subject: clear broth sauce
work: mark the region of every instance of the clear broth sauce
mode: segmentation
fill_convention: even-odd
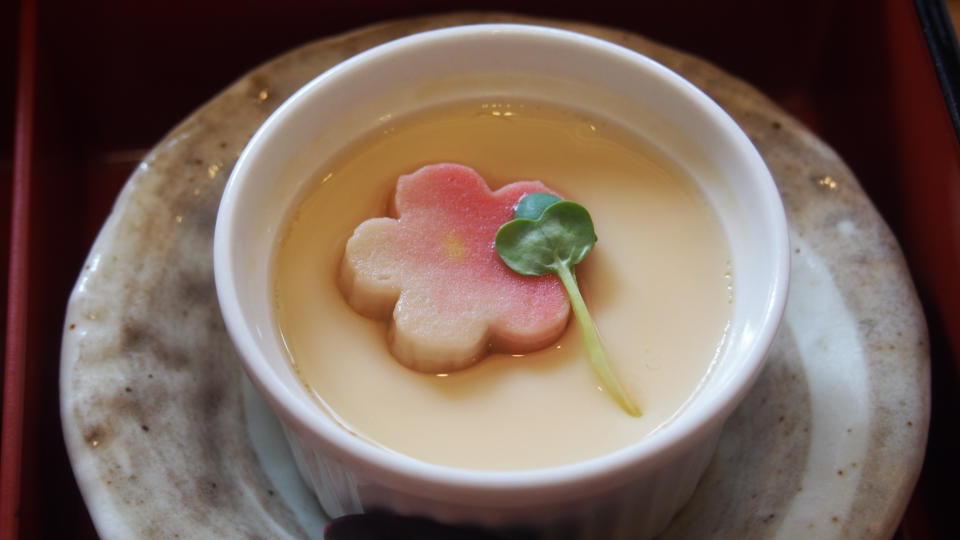
[[[385,124],[324,166],[290,218],[273,259],[276,322],[296,372],[323,409],[348,430],[373,443],[430,463],[476,469],[524,469],[554,466],[595,457],[623,448],[669,422],[695,394],[723,345],[732,305],[732,277],[727,244],[715,215],[691,179],[681,169],[636,136],[612,124],[560,107],[539,103],[505,101],[450,105]],[[521,179],[538,179],[591,211],[599,240],[593,252],[576,268],[581,287],[614,368],[643,411],[641,419],[628,416],[604,393],[590,368],[573,318],[563,336],[551,347],[528,355],[493,354],[466,370],[442,375],[417,374],[394,361],[387,348],[386,322],[366,319],[350,309],[336,285],[345,242],[359,222],[385,214],[397,177],[437,161],[461,163],[477,170],[493,188]]]

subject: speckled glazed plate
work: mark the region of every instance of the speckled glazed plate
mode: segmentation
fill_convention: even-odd
[[[270,112],[300,86],[339,61],[381,42],[431,28],[479,22],[525,22],[559,26],[619,43],[662,62],[708,93],[737,120],[760,150],[780,188],[789,219],[793,249],[791,293],[782,330],[757,385],[727,423],[716,454],[692,499],[664,534],[664,538],[887,538],[894,532],[921,467],[929,415],[929,373],[925,323],[897,243],[843,162],[816,137],[751,87],[703,61],[624,32],[587,25],[498,15],[461,14],[392,22],[313,43],[282,56],[249,73],[182,122],[152,150],[127,183],[93,247],[71,297],[65,320],[60,386],[64,434],[74,471],[98,532],[106,538],[247,537],[320,537],[326,518],[297,474],[277,421],[247,381],[221,321],[214,289],[211,251],[214,221],[222,189],[239,151]]]

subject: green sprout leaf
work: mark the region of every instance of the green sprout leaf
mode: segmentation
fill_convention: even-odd
[[[546,208],[553,204],[562,200],[561,198],[548,193],[534,192],[526,195],[521,198],[514,212],[514,218],[539,219]]]
[[[550,194],[533,193],[523,197],[515,210],[515,219],[501,226],[495,238],[495,246],[498,254],[508,267],[523,275],[539,276],[551,273],[558,275],[567,292],[587,349],[590,364],[606,389],[620,406],[631,416],[640,416],[641,412],[622,386],[608,363],[596,327],[581,295],[574,273],[574,267],[591,251],[597,240],[592,220],[587,210],[575,202],[562,200]]]

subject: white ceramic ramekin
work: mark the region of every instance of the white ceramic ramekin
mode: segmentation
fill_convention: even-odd
[[[714,450],[723,422],[744,396],[758,374],[783,313],[788,283],[789,251],[785,217],[775,184],[755,148],[731,118],[704,94],[670,70],[630,50],[580,34],[548,28],[517,25],[477,25],[433,31],[390,42],[353,57],[314,79],[278,108],[253,137],[236,164],[223,196],[216,225],[214,257],[217,292],[226,325],[251,379],[282,421],[302,473],[331,517],[379,508],[446,521],[498,526],[561,527],[581,538],[646,538],[660,531],[691,495]],[[283,218],[319,164],[386,119],[438,104],[492,96],[542,100],[573,106],[616,122],[644,136],[669,156],[682,156],[681,166],[696,180],[719,217],[729,241],[736,283],[736,296],[728,341],[715,370],[688,408],[670,424],[633,445],[595,459],[559,467],[509,472],[483,472],[433,465],[379,449],[347,433],[321,413],[291,369],[278,340],[271,307],[270,259]]]

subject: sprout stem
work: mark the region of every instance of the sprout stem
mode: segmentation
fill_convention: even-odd
[[[606,389],[626,413],[639,418],[642,413],[621,384],[607,361],[605,352],[601,343],[598,332],[581,295],[576,279],[570,269],[557,256],[556,261],[557,274],[566,288],[574,314],[578,322],[586,347],[590,364]]]

